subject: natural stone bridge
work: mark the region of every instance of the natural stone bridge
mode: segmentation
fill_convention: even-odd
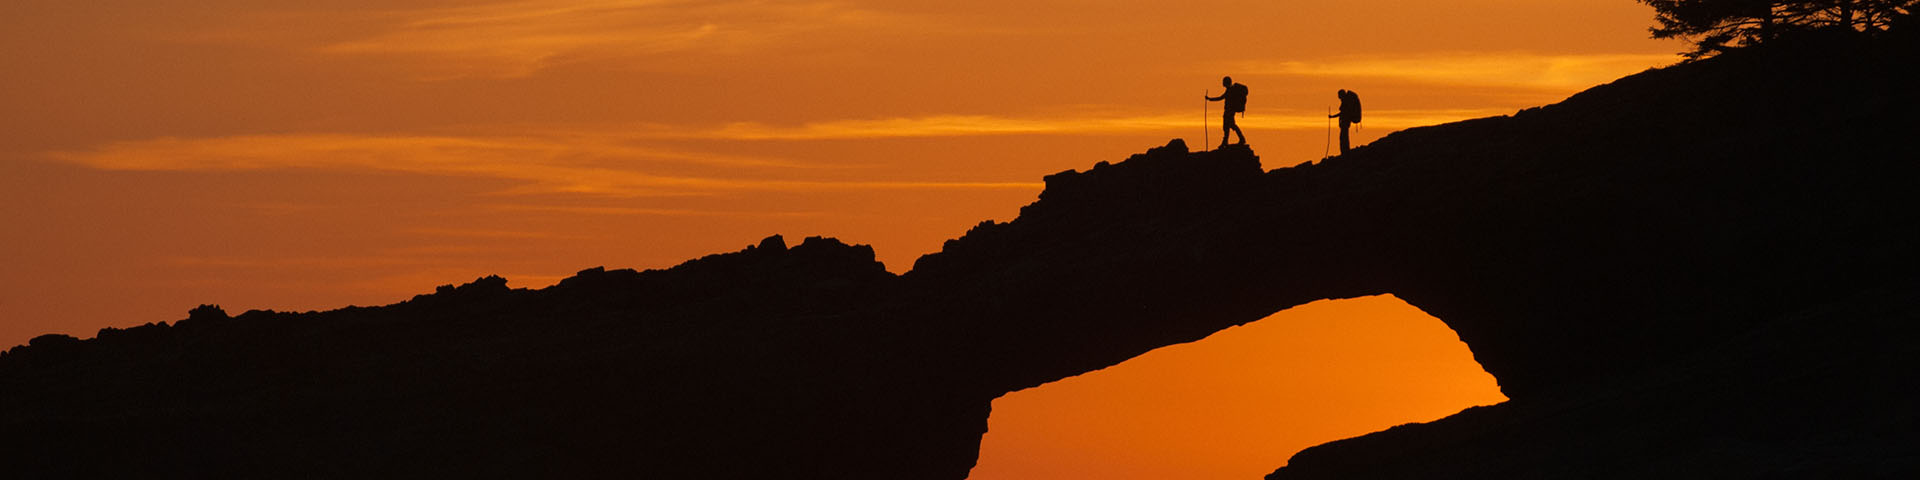
[[[1403,131],[1337,159],[1269,171],[1244,147],[1194,154],[1177,142],[1114,164],[1049,176],[1045,193],[1010,223],[984,223],[899,277],[886,273],[867,248],[814,238],[790,248],[780,239],[662,271],[589,270],[546,290],[512,290],[495,277],[390,306],[302,314],[251,312],[232,318],[211,308],[175,325],[104,331],[93,341],[47,336],[0,358],[0,461],[28,477],[139,472],[157,468],[215,476],[651,476],[665,478],[963,478],[974,459],[993,397],[1112,365],[1160,346],[1186,342],[1314,300],[1391,293],[1447,322],[1512,400],[1509,404],[1437,422],[1432,438],[1533,413],[1599,429],[1622,413],[1562,415],[1563,405],[1663,405],[1696,375],[1765,376],[1700,359],[1769,342],[1782,332],[1849,345],[1845,327],[1773,327],[1792,315],[1911,280],[1920,265],[1920,194],[1909,113],[1916,111],[1913,73],[1888,73],[1883,58],[1912,58],[1900,50],[1848,60],[1807,53],[1728,57],[1629,77],[1551,106],[1499,117]],[[1871,108],[1834,109],[1827,87],[1838,83],[1875,100]],[[1399,441],[1416,427],[1353,444],[1365,449]],[[1338,473],[1338,455],[1318,455],[1307,464]]]

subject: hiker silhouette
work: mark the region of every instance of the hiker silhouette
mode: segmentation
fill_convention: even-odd
[[[1342,155],[1348,153],[1350,149],[1349,127],[1353,124],[1361,123],[1361,104],[1356,92],[1342,89],[1337,91],[1337,96],[1340,100],[1339,112],[1328,116],[1331,118],[1339,118],[1340,136],[1340,151]]]
[[[1244,114],[1248,90],[1245,85],[1234,83],[1229,75],[1222,78],[1222,83],[1226,90],[1220,97],[1205,97],[1209,101],[1224,101],[1225,105],[1222,125],[1223,135],[1220,147],[1225,148],[1228,144],[1229,132],[1239,137],[1237,144],[1246,145],[1244,134],[1235,122],[1235,113]]]

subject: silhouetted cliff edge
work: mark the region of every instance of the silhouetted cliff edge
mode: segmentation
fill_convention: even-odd
[[[1048,176],[1046,191],[1012,223],[985,222],[897,277],[884,271],[868,248],[815,237],[790,248],[782,238],[658,271],[589,269],[548,289],[513,289],[494,276],[389,306],[308,313],[248,312],[234,316],[209,305],[176,323],[102,332],[92,340],[47,335],[0,356],[0,467],[21,478],[85,476],[332,477],[963,478],[973,463],[993,397],[1110,365],[1160,346],[1184,342],[1312,300],[1392,293],[1448,322],[1512,401],[1302,451],[1271,478],[1847,477],[1908,476],[1920,470],[1913,375],[1920,341],[1907,325],[1920,318],[1920,152],[1911,115],[1920,109],[1913,43],[1823,39],[1788,48],[1753,50],[1630,76],[1551,105],[1504,116],[1403,131],[1324,163],[1266,171],[1245,147],[1194,154],[1178,141],[1113,164]]]

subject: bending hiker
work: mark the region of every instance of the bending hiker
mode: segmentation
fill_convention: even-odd
[[[1229,132],[1239,137],[1237,144],[1246,144],[1244,134],[1235,122],[1235,113],[1244,114],[1248,90],[1245,85],[1234,83],[1230,76],[1222,78],[1222,83],[1226,90],[1220,97],[1205,97],[1209,101],[1225,101],[1223,121],[1223,136],[1220,147],[1225,148],[1228,144]]]
[[[1337,96],[1340,100],[1339,112],[1329,116],[1329,118],[1339,118],[1340,136],[1340,145],[1342,156],[1350,151],[1349,129],[1351,124],[1361,123],[1361,105],[1357,93],[1342,89],[1337,92]]]

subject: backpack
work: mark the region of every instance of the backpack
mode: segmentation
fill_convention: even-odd
[[[1357,93],[1349,90],[1342,97],[1342,103],[1341,110],[1349,123],[1357,124],[1361,123],[1362,115],[1361,103]]]
[[[1247,97],[1249,90],[1245,85],[1236,83],[1229,88],[1225,95],[1226,111],[1237,113],[1244,113]]]

